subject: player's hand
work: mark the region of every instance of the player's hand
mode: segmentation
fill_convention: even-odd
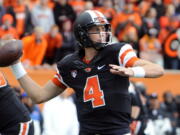
[[[123,76],[132,77],[134,74],[133,70],[131,68],[127,68],[115,65],[111,64],[109,66],[111,67],[110,71],[111,73]]]

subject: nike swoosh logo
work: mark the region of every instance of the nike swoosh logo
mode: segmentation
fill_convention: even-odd
[[[100,70],[106,66],[104,65],[100,66],[98,66],[97,69]]]

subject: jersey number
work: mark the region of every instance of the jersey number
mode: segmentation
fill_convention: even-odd
[[[105,105],[104,94],[100,87],[99,80],[98,76],[91,76],[93,77],[88,77],[86,81],[86,84],[84,90],[84,102],[86,102],[91,101],[92,103],[93,108],[94,108],[98,107],[103,106]]]

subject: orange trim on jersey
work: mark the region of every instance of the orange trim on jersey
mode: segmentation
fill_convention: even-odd
[[[0,71],[0,87],[3,87],[7,85],[7,82],[2,73]]]
[[[123,63],[124,58],[127,54],[128,53],[134,50],[132,49],[127,49],[127,50],[123,52],[124,53],[120,56],[120,60],[123,65]]]
[[[23,127],[21,135],[26,135],[27,129],[27,125],[28,127],[27,123],[23,123],[23,125],[22,129]]]
[[[131,57],[133,58],[129,59],[125,66],[126,67],[132,67],[137,60],[139,60],[139,58],[137,57]]]
[[[88,60],[84,57],[82,60],[84,63],[88,64],[92,61],[90,60]]]
[[[65,89],[66,88],[67,88],[64,84],[59,81],[58,78],[54,77],[52,80],[53,83],[61,88]]]

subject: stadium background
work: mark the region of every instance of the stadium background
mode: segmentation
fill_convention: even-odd
[[[137,82],[141,82],[146,86],[148,95],[153,99],[151,100],[158,98],[159,103],[165,103],[163,96],[167,91],[171,93],[173,97],[173,103],[166,107],[172,107],[180,93],[180,42],[178,32],[178,29],[180,35],[180,0],[66,0],[0,0],[0,38],[12,38],[22,39],[24,46],[24,55],[22,59],[24,66],[32,78],[42,85],[52,78],[55,72],[55,63],[65,55],[76,50],[74,37],[72,33],[72,26],[76,16],[85,9],[96,9],[101,11],[108,19],[112,23],[113,37],[113,41],[121,41],[130,42],[140,57],[151,61],[161,65],[165,68],[165,74],[163,77],[156,79],[131,78],[132,81]],[[180,135],[180,100],[177,104],[177,109],[171,112],[165,111],[171,114],[170,119],[172,123],[173,130],[167,135]],[[12,74],[9,68],[0,68],[0,70],[4,72],[9,82],[12,86],[19,87],[18,82]],[[40,1],[44,1],[41,6],[47,8],[47,12],[44,11],[37,7],[33,9]],[[24,98],[28,97],[21,88],[21,95]],[[62,6],[63,1],[67,2],[69,6]],[[38,26],[42,26],[46,33],[44,37],[42,29]],[[36,36],[39,37],[35,42],[27,42],[29,41],[33,41]],[[28,10],[24,10],[24,5],[28,6]],[[43,104],[40,105],[41,112],[43,109]],[[166,135],[162,133],[158,133],[154,135]],[[56,38],[50,38],[54,33]],[[53,21],[51,11],[54,16],[54,23]],[[159,129],[157,125],[157,130],[162,131],[159,126]],[[34,119],[34,121],[39,122],[39,119]],[[34,17],[30,19],[30,13]],[[151,93],[157,93],[155,97]],[[63,119],[67,121],[67,116]],[[58,125],[60,121],[55,121]],[[40,132],[35,134],[36,135],[40,135]],[[39,44],[39,48],[35,47]],[[152,119],[150,115],[148,119]],[[52,114],[55,115],[59,116],[59,114]],[[36,131],[38,127],[36,124]],[[61,4],[59,5],[57,1]],[[40,112],[35,112],[35,114]],[[162,125],[167,125],[164,123]],[[62,130],[61,127],[58,128]]]

